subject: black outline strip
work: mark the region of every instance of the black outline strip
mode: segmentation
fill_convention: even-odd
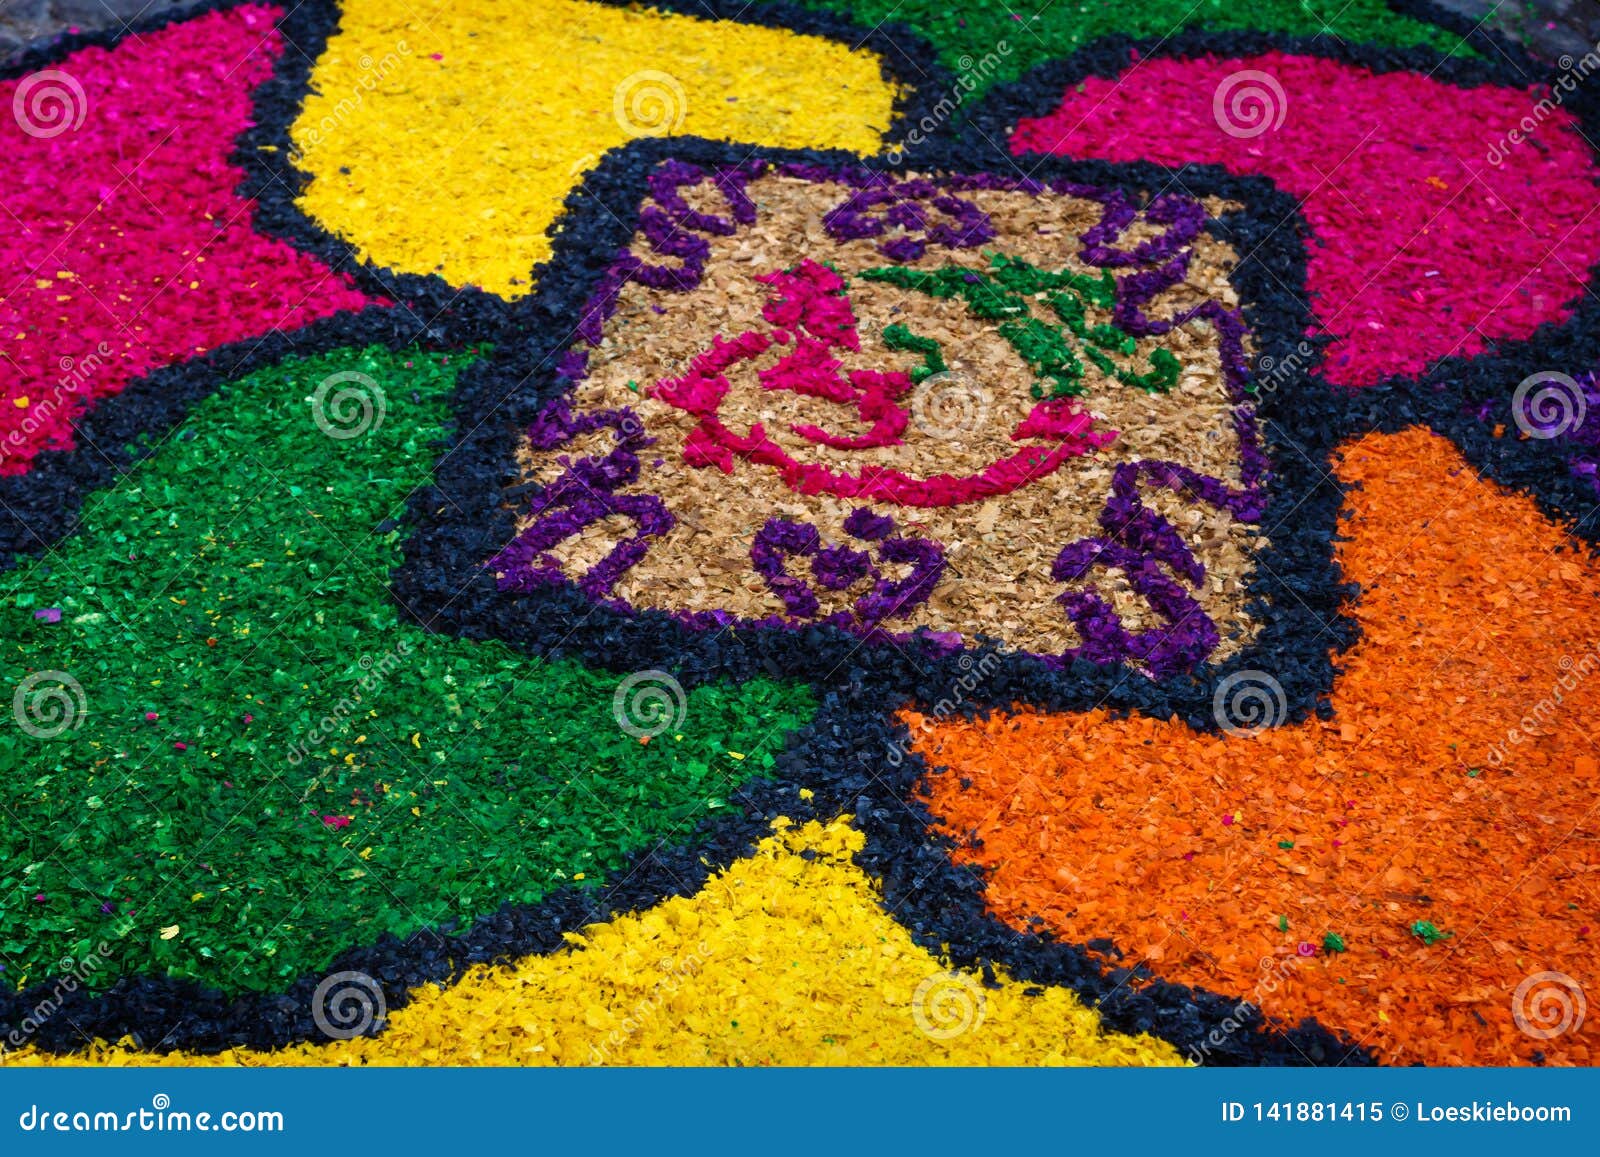
[[[615,252],[631,241],[650,170],[668,156],[704,165],[759,158],[871,169],[970,172],[983,168],[960,143],[926,144],[900,166],[833,153],[748,149],[682,139],[642,142],[613,153],[584,181],[537,296],[546,323],[461,374],[457,390],[457,439],[439,460],[433,486],[414,497],[405,563],[395,576],[395,595],[417,622],[429,630],[505,641],[534,654],[577,657],[615,672],[666,668],[685,685],[770,674],[826,687],[843,683],[875,686],[889,703],[908,698],[934,703],[966,672],[978,653],[944,654],[923,643],[868,645],[836,628],[743,628],[714,634],[690,629],[663,612],[624,613],[595,606],[573,589],[521,595],[499,591],[483,564],[514,537],[514,515],[502,493],[513,481],[518,433],[558,390],[553,368],[600,273],[590,255]],[[1301,373],[1260,404],[1275,479],[1263,527],[1272,541],[1249,584],[1256,619],[1263,624],[1256,642],[1225,662],[1157,685],[1129,670],[1079,662],[1059,672],[1026,655],[987,648],[984,666],[995,670],[979,701],[994,707],[1020,702],[1058,711],[1107,706],[1214,727],[1210,706],[1217,681],[1238,670],[1277,670],[1297,718],[1311,710],[1332,683],[1328,637],[1343,645],[1351,636],[1338,610],[1348,592],[1338,585],[1330,553],[1341,495],[1321,468],[1332,443],[1295,449],[1270,434],[1316,387]],[[1294,218],[1296,203],[1265,181],[1194,170],[1184,180],[1195,196],[1215,195],[1250,206],[1213,224],[1213,231],[1247,254],[1232,276],[1262,353],[1288,365],[1311,316],[1304,294],[1287,295],[1278,284],[1303,285],[1305,253],[1297,233],[1273,225]],[[1029,158],[1034,177],[1063,178],[1140,195],[1172,183],[1169,171],[1155,167]]]

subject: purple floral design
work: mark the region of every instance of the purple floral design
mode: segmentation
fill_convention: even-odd
[[[1248,398],[1249,364],[1243,341],[1247,329],[1239,313],[1213,300],[1166,320],[1149,318],[1142,307],[1187,276],[1192,253],[1190,245],[1204,227],[1206,214],[1197,202],[1171,194],[1155,198],[1144,211],[1146,220],[1168,229],[1127,251],[1113,244],[1140,215],[1121,192],[1101,194],[1103,219],[1083,234],[1085,262],[1111,268],[1149,266],[1119,279],[1114,321],[1132,335],[1162,334],[1199,317],[1211,323],[1219,335],[1224,375],[1235,402],[1233,424],[1241,449],[1241,489],[1174,463],[1150,460],[1122,464],[1114,471],[1111,492],[1098,518],[1105,533],[1066,545],[1057,558],[1051,576],[1062,582],[1084,581],[1097,569],[1119,569],[1129,585],[1166,623],[1139,633],[1129,632],[1111,605],[1092,586],[1063,593],[1058,599],[1079,632],[1082,644],[1062,656],[1104,663],[1132,659],[1158,678],[1189,670],[1205,660],[1221,641],[1216,625],[1173,576],[1199,589],[1207,572],[1176,528],[1164,517],[1144,505],[1140,486],[1170,491],[1187,500],[1227,510],[1242,521],[1259,522],[1267,506],[1267,459]]]
[[[605,599],[622,576],[647,553],[652,538],[667,533],[675,524],[674,516],[658,496],[620,494],[618,490],[637,481],[641,469],[637,452],[656,440],[645,435],[638,417],[628,409],[573,415],[566,399],[562,397],[541,413],[528,430],[530,443],[535,449],[556,450],[579,435],[599,429],[612,429],[616,444],[605,454],[563,461],[566,468],[556,481],[538,493],[531,503],[532,522],[490,562],[490,568],[501,572],[500,589],[526,591],[570,581],[559,560],[549,553],[554,547],[605,519],[619,514],[635,522],[636,533],[616,544],[610,552],[576,581],[576,586],[592,599]]]
[[[752,565],[783,602],[791,620],[816,621],[821,611],[820,600],[810,584],[788,572],[788,561],[795,557],[810,557],[812,574],[818,586],[827,591],[843,591],[870,577],[875,580],[870,591],[858,598],[851,610],[836,612],[819,621],[838,626],[874,628],[886,620],[906,617],[929,598],[943,575],[945,563],[944,547],[930,539],[893,536],[894,520],[861,507],[845,520],[845,531],[858,540],[878,543],[876,563],[869,552],[838,545],[824,546],[819,530],[809,523],[772,518],[756,533],[751,550]],[[882,574],[879,564],[909,564],[911,571],[905,578],[896,581]]]
[[[1098,566],[1121,569],[1132,587],[1167,624],[1138,633],[1129,632],[1109,603],[1092,590],[1069,591],[1058,597],[1080,633],[1082,644],[1070,654],[1102,664],[1130,659],[1143,665],[1157,678],[1186,671],[1203,661],[1220,642],[1216,627],[1197,602],[1163,568],[1158,560],[1131,548],[1101,539],[1085,539],[1064,548],[1053,566],[1052,577],[1061,583],[1082,579]]]
[[[988,215],[971,202],[954,196],[930,180],[918,179],[897,182],[885,177],[880,184],[857,189],[842,204],[828,212],[822,221],[826,230],[835,240],[850,240],[881,236],[895,227],[904,232],[879,244],[878,250],[895,261],[916,261],[925,255],[929,242],[949,248],[973,248],[994,239],[997,234]],[[933,221],[930,210],[944,216],[948,221]]]

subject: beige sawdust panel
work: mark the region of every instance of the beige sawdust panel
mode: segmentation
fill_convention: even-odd
[[[1084,199],[989,190],[962,193],[991,216],[999,236],[979,249],[951,250],[935,244],[916,262],[892,262],[877,249],[883,237],[840,242],[827,234],[822,218],[853,192],[848,186],[769,174],[749,184],[758,220],[729,237],[708,237],[712,251],[702,283],[686,294],[627,284],[572,400],[575,412],[631,407],[657,443],[641,452],[642,478],[624,491],[660,495],[678,521],[612,591],[634,606],[680,611],[722,611],[753,619],[784,615],[784,606],[750,566],[754,534],[772,517],[812,522],[826,542],[871,549],[843,532],[843,521],[863,500],[795,494],[772,468],[737,459],[732,473],[685,464],[682,449],[696,418],[651,396],[656,384],[683,373],[714,338],[772,329],[760,313],[773,291],[756,279],[808,259],[827,263],[847,278],[861,342],[860,354],[837,350],[845,369],[913,370],[921,356],[886,349],[881,331],[895,322],[941,342],[954,377],[954,406],[923,405],[900,446],[844,451],[810,443],[790,430],[803,422],[850,434],[849,409],[791,392],[762,389],[755,374],[793,347],[781,347],[729,371],[732,390],[718,416],[740,434],[757,421],[793,458],[856,474],[866,464],[891,467],[914,477],[973,474],[1024,447],[1010,434],[1033,407],[1032,372],[990,323],[974,318],[963,304],[853,277],[864,270],[895,264],[987,268],[993,252],[1023,258],[1046,269],[1101,274],[1078,259],[1078,236],[1100,218],[1100,206]],[[898,534],[933,538],[945,546],[948,570],[927,604],[886,626],[992,637],[1021,650],[1054,654],[1079,642],[1057,599],[1064,587],[1050,577],[1051,564],[1066,543],[1102,533],[1097,520],[1117,464],[1140,459],[1172,461],[1238,486],[1239,445],[1213,327],[1193,320],[1161,337],[1140,339],[1131,367],[1143,371],[1153,350],[1165,345],[1184,366],[1178,386],[1165,395],[1123,386],[1088,364],[1082,404],[1117,440],[1010,494],[949,508],[872,506],[896,519]],[[1207,582],[1193,595],[1220,628],[1224,655],[1248,641],[1255,628],[1242,611],[1252,556],[1265,542],[1225,511],[1147,490],[1145,503],[1170,519],[1208,569]],[[1238,259],[1232,248],[1202,233],[1186,279],[1148,306],[1150,316],[1167,318],[1210,299],[1237,306],[1228,276]],[[579,577],[634,526],[616,518],[593,526],[553,550],[569,577]],[[522,449],[527,479],[552,482],[568,460],[609,449],[612,434],[604,430],[552,453]],[[1160,622],[1117,571],[1103,571],[1091,580],[1134,631]],[[864,580],[848,592],[817,592],[825,614],[846,609],[871,586]],[[690,204],[706,213],[727,212],[710,183],[683,191]],[[668,263],[639,236],[633,249],[647,264]],[[1161,231],[1138,221],[1123,245]],[[1112,321],[1108,311],[1089,309],[1090,324]],[[798,559],[790,572],[806,578],[806,561]],[[908,568],[884,567],[884,574],[899,578]]]

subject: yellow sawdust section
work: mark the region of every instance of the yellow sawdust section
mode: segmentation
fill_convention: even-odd
[[[216,1057],[171,1054],[161,1058],[105,1045],[82,1057],[54,1058],[27,1051],[11,1054],[12,1062],[122,1064],[661,1064],[690,1065],[835,1064],[1180,1064],[1176,1050],[1160,1040],[1103,1032],[1098,1016],[1067,990],[1051,988],[1027,997],[1024,985],[1001,975],[999,988],[985,990],[978,975],[951,973],[883,910],[877,889],[852,859],[864,839],[845,819],[796,827],[781,818],[754,854],[713,878],[696,897],[670,899],[652,910],[587,928],[571,952],[525,959],[512,968],[477,967],[447,991],[430,985],[392,1015],[382,1036],[262,1053],[241,1049]]]
[[[341,24],[312,73],[312,92],[291,131],[299,166],[311,179],[299,202],[301,209],[376,265],[414,274],[438,273],[453,285],[474,285],[511,298],[531,292],[530,270],[551,254],[547,232],[572,188],[606,151],[638,137],[689,134],[755,145],[877,151],[890,123],[895,92],[882,78],[879,56],[822,38],[748,25],[566,0],[345,0]]]

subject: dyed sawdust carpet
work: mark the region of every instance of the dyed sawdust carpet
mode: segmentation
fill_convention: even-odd
[[[1413,0],[1109,0],[1034,6],[877,0],[627,5],[591,0],[310,0],[297,6],[219,2],[35,47],[0,73],[0,702],[0,1064],[1591,1064],[1600,903],[1599,564],[1600,268],[1600,53],[1552,62]]]

